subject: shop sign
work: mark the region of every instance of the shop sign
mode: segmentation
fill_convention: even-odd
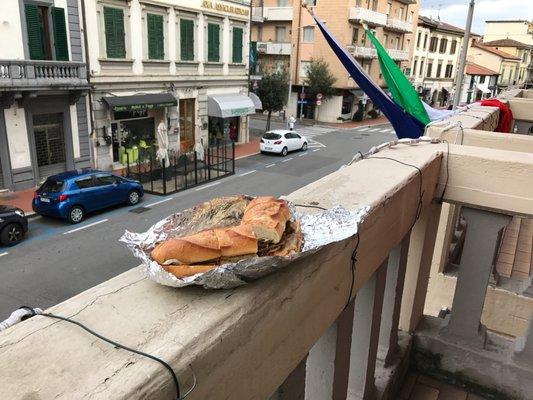
[[[246,107],[242,108],[240,108],[232,109],[230,111],[232,116],[242,116],[251,114],[255,113],[255,109],[251,110],[250,108]]]
[[[204,0],[202,4],[203,8],[215,10],[224,12],[241,16],[249,16],[249,9],[237,7],[220,3],[216,3],[212,1],[208,0]]]
[[[319,106],[323,103],[322,102],[321,100],[317,100],[316,103],[317,106]]]
[[[116,112],[130,111],[147,110],[158,108],[171,107],[176,106],[176,102],[164,102],[162,103],[140,104],[127,105],[121,106],[116,106],[112,109]]]

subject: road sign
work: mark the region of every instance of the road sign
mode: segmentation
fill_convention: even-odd
[[[302,100],[306,98],[306,93],[303,92],[299,94],[300,99],[302,99]]]
[[[307,101],[305,100],[300,100],[299,99],[298,104],[307,104]]]
[[[317,100],[319,101],[323,99],[323,95],[320,93],[319,92],[316,96]]]
[[[316,103],[317,106],[319,106],[323,103],[322,102],[321,100],[317,100]]]

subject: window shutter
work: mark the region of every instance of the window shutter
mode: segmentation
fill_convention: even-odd
[[[60,8],[52,7],[52,14],[54,37],[55,52],[56,60],[67,61],[69,60],[68,42],[67,37],[65,15],[64,9]]]
[[[45,60],[45,54],[42,21],[38,7],[34,4],[25,4],[25,11],[26,25],[28,40],[28,46],[31,60]]]
[[[148,41],[149,59],[155,59],[160,60],[164,59],[164,43],[163,20],[163,16],[155,14],[147,14],[147,25]]]
[[[125,41],[124,18],[123,9],[104,7],[104,19],[106,42],[107,58],[126,58]]]
[[[219,39],[220,32],[220,28],[218,24],[208,24],[208,61],[213,62],[220,62],[220,37]]]
[[[243,30],[244,29],[235,27],[234,29],[233,27],[233,51],[232,62],[235,63],[242,63],[243,59],[242,55],[243,51]]]
[[[180,19],[180,42],[181,56],[181,60],[186,61],[194,61],[194,21],[190,20]]]

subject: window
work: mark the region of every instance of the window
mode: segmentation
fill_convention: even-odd
[[[426,33],[424,37],[423,49],[425,50],[427,46],[427,42],[428,36]]]
[[[208,62],[220,62],[220,25],[215,23],[208,23],[208,54],[207,59],[208,57]]]
[[[436,77],[439,78],[441,77],[442,67],[442,61],[439,61],[437,66]]]
[[[442,55],[443,54],[446,52],[447,46],[447,39],[443,39],[445,38],[441,39],[439,51]]]
[[[451,43],[450,54],[452,54],[452,55],[456,53],[457,47],[457,40],[453,40]]]
[[[148,13],[146,19],[147,23],[148,47],[148,58],[152,60],[163,60],[165,56],[164,45],[164,25],[163,16],[158,14],[154,14]]]
[[[180,21],[180,56],[182,61],[192,61],[195,59],[194,50],[194,43],[195,39],[194,30],[194,20],[182,19]]]
[[[414,18],[414,11],[411,11],[409,15],[408,22],[412,23],[412,22]]]
[[[49,193],[57,193],[63,191],[64,187],[64,181],[48,178],[45,182],[40,188],[42,192]]]
[[[311,63],[311,61],[301,61],[300,64],[300,77],[302,78],[307,76],[307,70]]]
[[[277,0],[277,6],[280,7],[287,7],[288,5],[288,0]]]
[[[262,25],[258,25],[257,28],[257,41],[262,41],[262,37],[263,29]]]
[[[453,64],[449,64],[446,66],[445,73],[445,77],[447,78],[451,78],[453,73]]]
[[[431,77],[432,73],[432,67],[433,63],[432,62],[428,62],[427,69],[426,77],[427,75],[427,77]]]
[[[63,125],[63,113],[54,113],[52,114],[41,114],[33,115],[33,128],[35,148],[36,152],[37,164],[40,167],[59,164],[64,164],[66,161],[66,154],[65,137]]]
[[[418,33],[417,42],[417,48],[420,48],[422,33],[420,32]]]
[[[479,83],[481,84],[485,83],[485,81],[486,77],[484,76],[480,76]]]
[[[412,68],[413,74],[417,75],[416,74],[417,66],[418,62],[418,58],[417,60],[415,57],[413,65],[413,70]]]
[[[399,20],[403,20],[404,18],[404,13],[405,9],[402,7],[401,6],[398,10],[398,18]]]
[[[430,41],[430,45],[429,50],[431,52],[435,52],[437,50],[438,44],[438,38],[436,37],[431,37]]]
[[[243,63],[243,28],[239,27],[233,27],[232,54],[232,63]]]
[[[359,29],[356,27],[354,27],[352,33],[352,45],[356,45],[358,44],[359,34]]]
[[[388,2],[387,5],[387,9],[386,14],[389,15],[391,14],[392,4],[393,3]]]
[[[421,60],[419,72],[419,75],[422,76],[423,74],[424,64],[424,60]]]
[[[118,8],[104,7],[104,17],[105,37],[107,58],[123,59],[126,58],[125,38],[124,19],[124,13],[123,9]]]
[[[281,72],[285,70],[285,61],[283,60],[276,60],[275,63],[275,68],[276,72]]]
[[[304,27],[303,30],[303,42],[306,43],[313,43],[314,41],[314,27]]]
[[[63,8],[40,6],[33,4],[24,4],[25,12],[27,40],[30,60],[50,60],[52,59],[64,61],[69,61],[69,53],[66,26],[65,12]],[[50,26],[50,16],[51,18],[52,26]]]
[[[75,181],[75,182],[79,189],[83,189],[90,188],[95,186],[92,176],[86,176],[88,177],[81,178]]]
[[[104,186],[111,185],[117,183],[118,178],[110,174],[97,174],[96,177],[96,185],[94,186]]]
[[[285,42],[286,40],[286,27],[279,27],[279,26],[275,28],[276,40],[276,42],[281,43]]]

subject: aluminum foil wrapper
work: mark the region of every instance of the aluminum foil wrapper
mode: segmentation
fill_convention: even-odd
[[[341,206],[337,206],[327,210],[312,214],[297,212],[297,206],[289,203],[292,217],[300,222],[303,236],[303,246],[300,252],[287,257],[272,256],[251,258],[232,263],[222,265],[208,272],[185,278],[178,278],[165,271],[159,264],[150,258],[150,252],[157,244],[169,238],[183,236],[195,233],[208,228],[235,225],[241,221],[228,219],[211,225],[195,220],[196,208],[188,209],[170,216],[160,221],[143,233],[135,233],[127,231],[119,240],[125,244],[142,263],[146,270],[147,276],[152,280],[160,284],[173,287],[184,287],[194,285],[202,286],[207,289],[229,289],[244,285],[248,282],[261,278],[287,266],[294,261],[308,256],[316,252],[322,247],[331,243],[341,241],[356,234],[360,223],[368,212],[370,207],[363,207],[356,211],[350,211]]]

